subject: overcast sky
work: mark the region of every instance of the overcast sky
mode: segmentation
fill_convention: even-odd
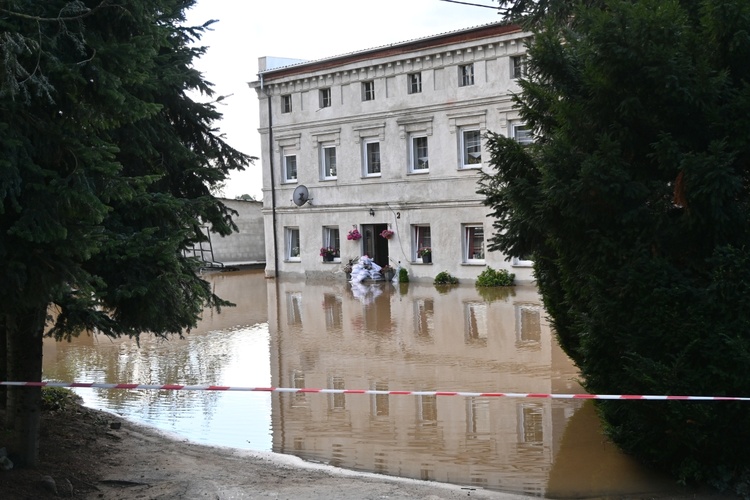
[[[218,106],[224,117],[218,126],[229,144],[248,155],[260,157],[258,104],[256,94],[247,84],[257,79],[258,57],[269,56],[314,60],[488,23],[500,20],[495,10],[435,0],[376,0],[368,2],[356,0],[198,0],[197,4],[188,14],[189,24],[200,24],[213,18],[218,21],[202,40],[202,45],[209,47],[207,54],[195,64],[208,81],[212,82],[218,95],[231,95]],[[224,191],[224,197],[233,198],[247,193],[261,200],[261,164],[259,160],[244,172],[233,174]],[[470,3],[493,5],[493,0],[466,0]]]

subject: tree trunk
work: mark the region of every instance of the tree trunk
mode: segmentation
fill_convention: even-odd
[[[46,306],[42,305],[34,308],[27,308],[5,315],[5,323],[7,354],[7,379],[10,381],[39,382],[42,376],[42,357],[43,337],[46,315]],[[38,442],[41,406],[41,387],[8,387],[7,392],[6,426],[11,432],[11,438],[8,449],[9,454],[14,456],[14,461],[23,466],[35,466],[38,459]]]
[[[0,381],[7,381],[7,354],[6,331],[4,317],[0,314]],[[5,409],[6,407],[6,403],[7,391],[6,386],[0,386],[0,410]]]

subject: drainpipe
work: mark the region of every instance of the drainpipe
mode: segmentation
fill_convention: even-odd
[[[259,73],[261,91],[266,94],[268,105],[268,129],[269,127],[268,139],[270,175],[271,187],[272,219],[274,270],[274,277],[278,277],[278,267],[279,263],[278,252],[277,224],[276,197],[274,167],[273,138],[273,128],[271,95],[264,87],[263,73]]]

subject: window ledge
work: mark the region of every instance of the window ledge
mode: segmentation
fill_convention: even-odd
[[[463,262],[459,265],[466,266],[485,266],[487,265],[485,261],[470,261],[468,262]]]
[[[429,174],[429,169],[424,169],[426,170],[416,170],[407,172],[407,175],[420,175]]]

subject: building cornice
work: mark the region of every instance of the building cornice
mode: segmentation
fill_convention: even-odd
[[[341,66],[382,58],[394,57],[415,52],[420,50],[435,49],[453,44],[479,41],[483,39],[522,32],[521,27],[515,24],[499,23],[494,23],[473,28],[436,35],[420,39],[397,43],[319,60],[272,69],[260,72],[259,75],[265,84],[271,84],[276,80],[301,75],[328,71]]]

